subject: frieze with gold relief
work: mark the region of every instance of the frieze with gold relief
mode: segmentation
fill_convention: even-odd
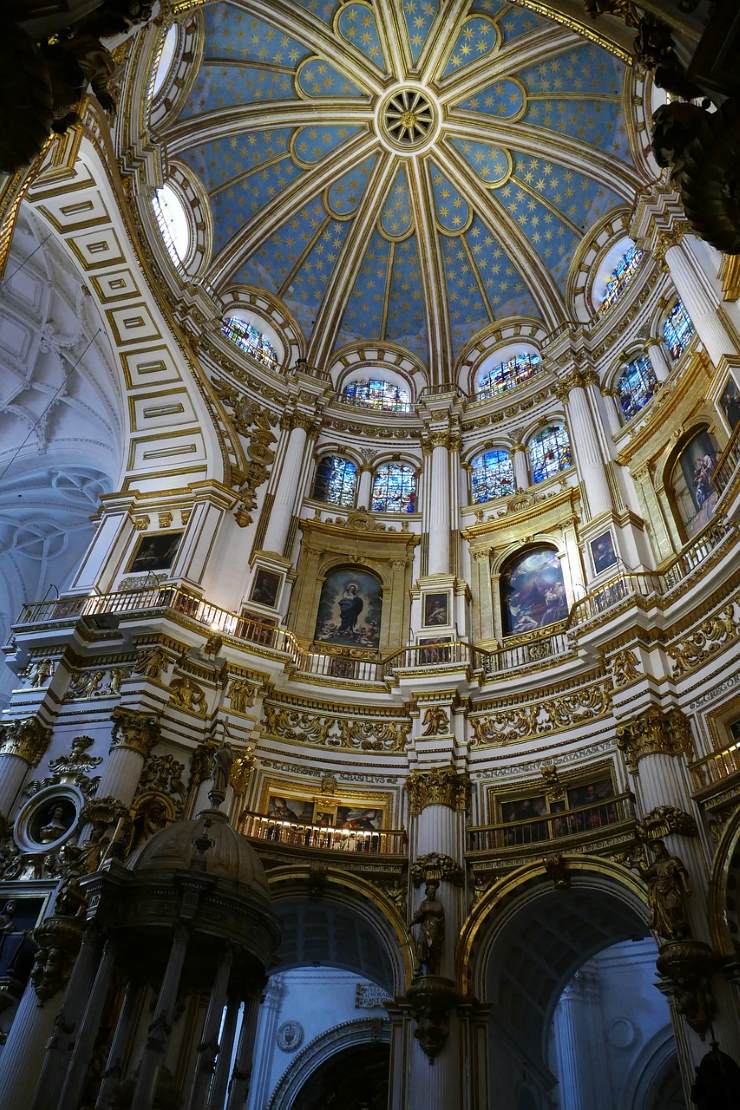
[[[400,718],[358,718],[340,717],[328,714],[317,714],[298,708],[267,702],[264,707],[264,731],[275,738],[300,743],[352,750],[386,752],[403,750],[411,727],[411,720]]]
[[[603,680],[565,694],[524,705],[517,705],[500,711],[471,716],[472,738],[471,747],[493,746],[516,742],[575,727],[607,715],[611,710],[611,692]]]
[[[452,766],[423,769],[413,768],[404,784],[408,794],[411,814],[417,817],[427,806],[440,805],[461,813],[469,811],[470,805],[470,780],[467,773],[459,771]]]
[[[733,601],[718,613],[705,619],[700,626],[667,648],[667,653],[672,661],[674,678],[680,677],[706,661],[735,640],[737,624],[735,613],[736,602]]]
[[[614,687],[618,689],[637,681],[641,676],[638,664],[638,658],[634,650],[626,648],[616,653],[611,660],[611,670]]]

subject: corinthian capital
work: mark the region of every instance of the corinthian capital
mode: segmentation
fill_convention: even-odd
[[[412,770],[405,784],[409,797],[411,813],[418,816],[429,805],[442,805],[459,812],[465,812],[469,808],[470,790],[470,781],[467,773],[458,772],[453,766],[441,768],[432,768],[428,770]]]
[[[639,762],[647,756],[660,754],[673,756],[690,755],[692,751],[692,740],[689,722],[679,708],[674,708],[665,713],[655,707],[647,710],[631,720],[617,726],[617,745],[624,754],[630,771],[634,774],[638,773]]]
[[[47,748],[51,737],[51,729],[42,725],[36,717],[30,717],[23,719],[19,719],[0,726],[0,754],[16,756],[26,762],[30,767],[34,767],[39,763]]]
[[[151,751],[159,736],[159,726],[155,717],[142,711],[118,706],[113,712],[112,717],[113,721],[111,750],[118,748],[127,748],[146,758]]]

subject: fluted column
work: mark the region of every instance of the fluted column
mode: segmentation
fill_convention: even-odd
[[[252,1092],[250,1082],[252,1073],[258,1025],[261,1012],[260,1000],[254,999],[245,1002],[240,1033],[229,1092],[227,1110],[243,1110],[248,1093],[250,1097],[250,1106],[255,1107],[255,1103],[251,1098]],[[270,1022],[271,1044],[274,1037],[274,1022]],[[278,1009],[274,1010],[276,1019],[279,1010],[279,1001]]]
[[[186,928],[180,926],[175,933],[171,949],[156,1005],[153,1019],[149,1026],[143,1054],[139,1068],[137,1081],[130,1110],[150,1110],[154,1093],[158,1069],[164,1057],[171,1031],[177,994],[188,945],[189,936]]]
[[[677,291],[712,362],[717,365],[723,355],[729,355],[735,353],[735,346],[718,314],[718,298],[695,255],[685,241],[683,225],[679,225],[670,231],[659,233],[655,254],[659,258],[664,257]]]
[[[601,402],[601,407],[605,420],[605,424],[613,438],[621,431],[622,424],[620,418],[617,396],[615,391],[602,386],[600,390]]]
[[[217,1064],[208,1100],[208,1110],[223,1110],[229,1081],[234,1044],[240,1009],[240,999],[235,996],[229,999],[227,1007],[219,1044]]]
[[[577,461],[580,481],[585,486],[591,518],[612,510],[613,506],[602,453],[594,423],[594,417],[589,405],[586,393],[584,376],[577,372],[572,372],[555,390],[557,397],[566,404],[571,444]]]
[[[121,1079],[124,1059],[138,1005],[139,986],[131,980],[127,985],[121,1009],[114,1032],[94,1110],[107,1110]]]
[[[556,1048],[560,1083],[559,1100],[560,1110],[592,1110],[597,1106],[602,1110],[612,1110],[613,1104],[605,1079],[607,1064],[604,1048],[602,1022],[599,1002],[600,986],[599,975],[587,967],[580,970],[563,990],[555,1013]]]
[[[653,338],[646,343],[646,349],[653,371],[658,382],[663,382],[670,376],[670,367],[662,346],[659,340]]]
[[[92,1054],[102,1015],[110,988],[115,965],[116,953],[114,941],[109,940],[106,944],[89,996],[76,1041],[73,1050],[66,1079],[58,1104],[58,1110],[75,1110],[79,1107],[82,1090]]]
[[[112,743],[109,756],[104,765],[97,793],[98,798],[109,797],[127,806],[132,802],[145,761],[158,738],[157,719],[144,712],[120,706],[113,710]]]
[[[29,717],[0,725],[0,817],[7,819],[11,813],[18,794],[30,769],[37,766],[47,749],[51,734],[51,730],[41,724],[37,717]]]
[[[430,471],[431,485],[429,492],[429,517],[426,530],[429,538],[428,574],[450,573],[450,489],[449,438],[446,432],[435,432],[432,436],[432,447]]]
[[[515,442],[512,447],[512,459],[515,484],[517,490],[527,489],[530,483],[527,454],[527,450],[524,442]]]
[[[227,1110],[243,1110],[243,1101],[239,1102],[236,1097],[237,1091],[248,1092],[248,1110],[262,1110],[266,1106],[270,1091],[269,1087],[270,1073],[284,989],[281,975],[272,975],[265,990],[261,1007],[250,1008],[249,1016],[245,1016],[246,1030],[243,1023],[233,1083]],[[252,1054],[256,1064],[253,1071],[248,1056],[249,1046],[256,1043],[258,1048]],[[246,1082],[237,1077],[237,1068],[240,1076],[246,1076]]]
[[[62,1003],[62,994],[58,994],[41,1005],[33,987],[30,983],[26,988],[17,1009],[0,1058],[0,1106],[5,1110],[27,1110],[32,1106],[41,1110],[47,1110],[48,1102],[34,1102],[34,1095],[39,1084],[39,1059],[50,1037],[54,1032],[56,1020]],[[48,1096],[48,1087],[44,1091],[44,1097]]]
[[[304,469],[306,447],[309,429],[313,429],[313,420],[303,414],[293,414],[292,418],[286,416],[289,432],[285,446],[281,469],[274,486],[274,497],[262,549],[282,557],[288,537],[295,508],[297,493],[301,488]]]

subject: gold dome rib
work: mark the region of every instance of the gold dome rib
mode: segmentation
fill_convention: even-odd
[[[367,105],[357,105],[346,100],[333,102],[327,106],[302,100],[257,103],[245,106],[237,105],[212,111],[187,120],[179,121],[158,135],[159,140],[166,145],[169,154],[175,155],[194,146],[223,138],[228,138],[250,131],[269,129],[275,127],[290,127],[338,125],[357,126],[370,125],[374,117],[373,108]]]
[[[408,176],[416,226],[419,263],[424,289],[429,347],[429,378],[431,384],[438,384],[440,373],[451,372],[454,361],[445,290],[444,270],[433,222],[434,201],[428,176],[426,159],[414,158],[408,160]]]
[[[420,60],[421,64],[420,79],[423,83],[428,84],[434,81],[443,58],[449,48],[455,41],[464,20],[468,14],[468,10],[472,5],[472,0],[447,0],[440,5],[440,14],[444,13],[445,18],[441,21],[438,16],[431,28],[427,48]]]
[[[375,0],[373,5],[379,34],[386,46],[388,64],[395,79],[399,81],[405,78],[407,70],[404,61],[403,36],[396,17],[401,18],[398,4],[394,4],[392,0]]]
[[[229,240],[212,262],[207,275],[210,282],[216,288],[225,281],[238,265],[261,246],[280,225],[305,204],[346,172],[352,169],[377,148],[377,139],[373,136],[363,135],[333,154],[328,156],[312,170],[308,170],[293,184],[276,196],[239,229],[236,235]]]
[[[312,365],[323,366],[330,356],[337,334],[371,235],[379,218],[395,177],[398,159],[390,152],[381,152],[378,162],[368,181],[350,233],[345,240],[321,301],[314,324],[308,351],[308,360]]]

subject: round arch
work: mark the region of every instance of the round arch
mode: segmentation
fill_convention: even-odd
[[[390,1045],[390,1023],[377,1019],[361,1019],[343,1023],[318,1036],[299,1052],[280,1080],[267,1105],[266,1110],[289,1110],[296,1105],[295,1101],[308,1080],[329,1060],[348,1049],[366,1045],[379,1044]]]

